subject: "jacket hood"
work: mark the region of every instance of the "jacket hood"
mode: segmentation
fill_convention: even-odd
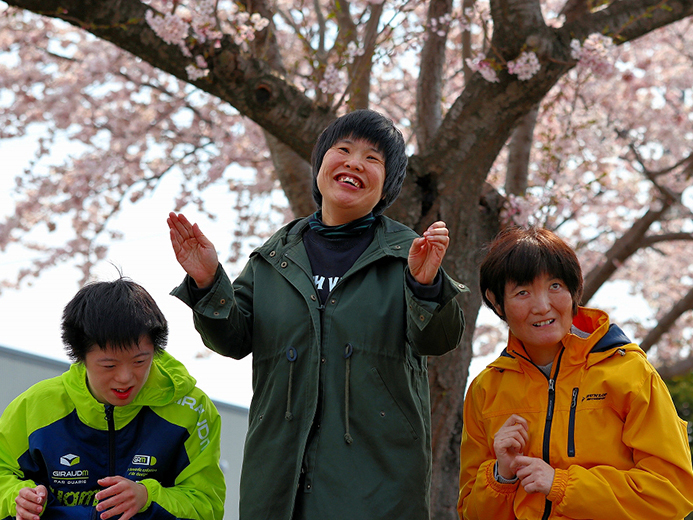
[[[591,366],[612,355],[619,350],[636,352],[646,357],[644,351],[634,344],[617,325],[610,324],[608,314],[598,309],[579,307],[577,315],[573,318],[573,324],[570,331],[563,339],[564,352],[561,365],[584,365]],[[518,370],[517,358],[530,359],[522,343],[509,331],[508,344],[498,359],[487,366],[490,368]]]
[[[195,387],[196,381],[188,372],[185,366],[165,351],[154,357],[148,378],[145,384],[132,402],[125,406],[114,406],[114,414],[117,429],[126,424],[136,415],[143,406],[153,407],[164,406],[181,399]],[[80,419],[87,424],[98,429],[105,429],[107,425],[104,416],[105,405],[96,400],[89,391],[87,383],[86,366],[82,363],[73,363],[68,371],[61,376],[65,389],[75,406]]]

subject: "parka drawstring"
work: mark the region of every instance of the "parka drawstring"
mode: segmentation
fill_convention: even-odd
[[[353,346],[348,342],[345,347],[344,357],[346,361],[345,374],[345,433],[344,437],[347,444],[352,444],[353,439],[349,431],[349,406],[350,384],[350,363],[353,350]]]
[[[286,355],[289,362],[289,376],[287,394],[287,408],[285,414],[285,419],[290,422],[293,418],[293,415],[291,411],[291,398],[293,379],[293,375],[294,365],[297,358],[297,350],[293,347],[288,347]]]

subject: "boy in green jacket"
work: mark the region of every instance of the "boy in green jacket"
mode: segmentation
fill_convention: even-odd
[[[63,310],[62,338],[69,356],[74,362],[68,371],[60,376],[38,383],[16,398],[0,417],[0,519],[37,520],[112,518],[146,520],[179,518],[205,520],[222,519],[225,494],[225,481],[219,465],[220,449],[220,416],[211,400],[199,389],[183,365],[163,350],[169,333],[166,320],[151,296],[139,285],[123,277],[115,281],[93,283],[82,288]]]

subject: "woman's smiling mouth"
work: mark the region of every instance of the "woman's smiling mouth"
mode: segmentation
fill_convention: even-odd
[[[540,327],[551,324],[552,323],[556,320],[553,319],[550,319],[546,320],[539,322],[533,324],[533,327]]]

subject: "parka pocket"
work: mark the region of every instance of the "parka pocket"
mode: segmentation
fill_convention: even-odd
[[[376,367],[370,369],[374,384],[379,391],[379,394],[385,398],[389,406],[381,406],[378,412],[383,421],[388,421],[390,413],[397,416],[397,424],[402,426],[413,440],[418,440],[419,436],[415,429],[381,376]],[[374,405],[384,404],[381,399],[374,399]]]
[[[579,388],[575,387],[577,388],[573,388],[572,397],[569,415],[568,436],[568,440],[567,453],[568,457],[575,457],[576,450],[575,449],[575,431],[576,411],[578,400]]]

